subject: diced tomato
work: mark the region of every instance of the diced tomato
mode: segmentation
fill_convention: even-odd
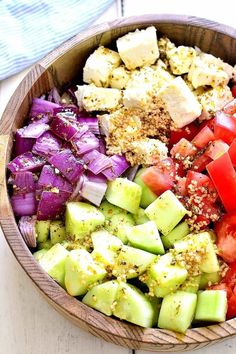
[[[174,185],[174,181],[176,173],[174,161],[170,158],[169,158],[162,160],[158,165],[147,168],[144,172],[141,177],[143,181],[153,192],[159,196],[160,195],[167,190],[171,189]]]
[[[234,85],[231,87],[231,91],[234,98],[236,98],[236,85]]]
[[[212,159],[204,153],[203,154],[197,157],[196,158],[193,162],[191,169],[197,172],[201,172],[205,170],[207,165],[212,161]]]
[[[218,249],[219,255],[227,262],[231,263],[236,261],[236,213],[231,213],[224,215],[220,220],[215,226],[215,230],[217,237],[217,242],[216,242]]]
[[[185,177],[186,173],[185,169],[184,168],[183,162],[180,160],[178,160],[175,165],[176,167],[176,174],[180,177]]]
[[[175,144],[179,142],[182,138],[184,138],[190,141],[192,140],[197,133],[199,129],[197,125],[193,122],[183,128],[173,131],[171,131],[170,136],[169,146],[170,148]]]
[[[226,318],[229,319],[236,317],[236,294],[233,294],[228,301],[228,306]]]
[[[174,158],[179,159],[188,157],[189,156],[194,156],[197,152],[197,150],[195,146],[190,142],[184,138],[182,138],[179,142],[174,145],[170,151],[170,153],[173,159]]]
[[[232,115],[236,113],[236,99],[233,100],[224,106],[223,111],[227,114],[228,114]]]
[[[215,139],[215,137],[213,132],[208,126],[204,126],[194,138],[192,141],[193,144],[198,148],[204,148],[210,141],[214,141]]]
[[[223,141],[221,140],[215,140],[217,141],[212,142],[209,146],[205,152],[205,154],[211,158],[213,160],[215,160],[221,156],[226,152],[228,151],[229,147],[230,146]]]
[[[177,179],[175,186],[175,190],[177,195],[180,196],[186,196],[187,194],[186,181],[186,177],[182,177],[181,179],[181,177]]]
[[[235,168],[236,164],[236,139],[234,139],[229,148],[228,152],[231,159],[232,163]]]
[[[230,267],[227,272],[225,276],[224,280],[229,287],[235,291],[236,281],[236,262],[234,262],[230,264]]]
[[[188,192],[189,195],[193,194],[202,196],[204,194],[207,201],[207,204],[216,202],[217,196],[216,190],[211,180],[207,175],[190,170],[187,173],[187,177],[186,184]]]
[[[236,139],[236,118],[227,114],[222,111],[220,111],[216,113],[214,129],[215,139],[220,139],[224,141],[228,144],[231,144],[234,139],[235,137]]]
[[[199,127],[199,131],[206,126],[209,127],[213,132],[214,130],[214,119],[216,118],[211,118],[211,119],[203,121],[200,125]]]
[[[213,161],[207,165],[207,170],[213,182],[221,200],[227,212],[236,211],[236,173],[232,164],[229,154],[227,152],[217,159]]]

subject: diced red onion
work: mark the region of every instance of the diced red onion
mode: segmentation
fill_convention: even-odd
[[[46,158],[52,156],[58,152],[59,152],[62,146],[62,141],[52,133],[50,132],[45,132],[44,134],[39,137],[36,141],[36,142],[32,148],[32,151],[34,154],[42,156]]]
[[[58,113],[54,118],[50,126],[53,133],[60,137],[62,139],[66,141],[71,141],[76,135],[76,138],[80,138],[88,129],[88,127],[78,125],[76,122],[73,122],[64,117],[62,114]]]
[[[80,192],[82,188],[83,184],[86,179],[86,176],[82,175],[81,176],[76,184],[74,189],[70,197],[70,200],[75,200],[77,201],[81,199]]]
[[[56,188],[60,191],[71,193],[72,193],[73,189],[72,185],[59,173],[56,173],[54,168],[53,167],[49,165],[45,165],[42,170],[38,181],[38,188],[45,190],[51,190],[52,188]]]
[[[15,155],[17,156],[25,153],[26,152],[31,151],[33,146],[35,142],[35,139],[27,138],[23,137],[23,135],[22,135],[25,128],[21,128],[17,130],[15,136],[15,142],[14,147]]]
[[[31,171],[35,171],[40,170],[40,169],[45,163],[45,159],[39,156],[34,155],[30,152],[26,152],[26,153],[19,155],[8,164],[8,168],[12,173],[16,172]]]
[[[19,194],[23,194],[33,192],[35,191],[36,185],[34,177],[32,172],[28,171],[23,171],[25,172],[18,172],[14,174],[12,174],[8,181],[8,183],[13,185],[13,193],[14,195]]]
[[[79,109],[76,105],[72,104],[67,104],[62,106],[58,108],[56,108],[54,109],[53,114],[54,116],[58,114],[59,113],[63,115],[66,118],[75,119],[73,120],[77,121],[77,115],[79,111]]]
[[[79,117],[78,120],[81,125],[82,125],[86,124],[89,128],[89,129],[93,134],[98,135],[100,134],[98,122],[98,119],[95,117]]]
[[[31,248],[35,248],[37,244],[36,243],[36,235],[35,228],[36,218],[34,215],[33,217],[27,216],[22,216],[18,224],[21,234],[27,246]]]
[[[112,166],[112,162],[111,162],[110,158],[103,154],[102,154],[96,150],[94,150],[88,153],[83,156],[84,161],[87,163],[87,167],[90,171],[96,175],[107,169],[107,168]]]
[[[60,217],[64,211],[65,207],[65,203],[69,197],[69,193],[60,191],[62,192],[43,191],[40,198],[37,211],[37,219],[40,220],[52,220],[56,219]]]
[[[111,162],[112,166],[102,171],[102,174],[104,174],[108,180],[113,180],[122,175],[122,173],[124,173],[130,165],[129,164],[124,156],[116,155],[114,155],[109,158]]]
[[[74,184],[78,181],[84,170],[84,163],[83,161],[76,158],[69,149],[66,149],[56,154],[49,159],[48,162],[58,169],[62,174],[70,183]]]
[[[97,206],[100,206],[102,200],[105,194],[107,188],[107,184],[105,183],[98,182],[94,182],[90,180],[86,179],[88,180],[85,180],[81,189],[80,195],[84,198]]]
[[[40,98],[34,98],[32,101],[31,109],[29,115],[31,117],[36,117],[39,115],[45,114],[48,113],[53,114],[53,110],[60,107],[60,105]]]
[[[58,91],[54,86],[50,91],[48,95],[48,96],[47,100],[51,102],[53,102],[57,104],[60,104],[61,103],[61,99],[60,95]]]
[[[107,179],[102,173],[96,175],[91,172],[92,171],[87,171],[87,174],[86,175],[89,180],[93,182],[104,183],[106,183]]]
[[[22,136],[26,138],[39,138],[42,134],[48,130],[49,130],[49,125],[41,122],[42,121],[37,121],[35,122],[34,122],[25,127],[22,133]]]
[[[98,151],[103,154],[106,154],[106,146],[105,142],[103,138],[99,138],[99,146]]]
[[[93,133],[88,131],[84,134],[83,134],[81,138],[79,138],[75,137],[72,142],[72,146],[73,146],[75,150],[78,155],[82,155],[92,150],[99,148],[99,140]]]
[[[31,192],[31,193],[20,194],[14,195],[11,197],[11,204],[15,215],[20,216],[31,216],[35,214],[36,212],[36,202],[35,193]]]
[[[124,176],[128,179],[132,181],[133,181],[138,170],[139,166],[140,165],[134,165],[136,166],[129,167],[126,171]]]

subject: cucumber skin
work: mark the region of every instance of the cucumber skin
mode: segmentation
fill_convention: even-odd
[[[146,214],[145,213],[144,209],[140,208],[139,208],[136,214],[133,214],[133,217],[136,225],[140,225],[145,223],[149,221],[150,221]]]
[[[36,239],[37,243],[41,243],[47,241],[49,237],[50,231],[50,225],[51,221],[49,220],[37,220],[35,226],[36,235]]]
[[[180,240],[189,234],[190,230],[188,224],[184,221],[179,224],[168,234],[164,236],[162,236],[162,241],[165,248],[168,249],[172,247],[176,241]]]
[[[144,208],[148,207],[153,201],[157,199],[157,195],[151,191],[151,190],[143,181],[141,177],[144,172],[145,172],[146,168],[141,168],[137,173],[134,179],[134,182],[138,184],[142,189],[142,192],[140,204],[141,207]]]
[[[198,298],[195,316],[195,321],[199,321],[224,322],[226,318],[227,306],[227,295],[225,291],[223,290],[206,290],[204,291],[200,291],[198,294]]]
[[[52,221],[50,225],[50,237],[52,245],[57,244],[55,243],[60,243],[64,241],[66,236],[66,232],[64,224],[62,221]]]

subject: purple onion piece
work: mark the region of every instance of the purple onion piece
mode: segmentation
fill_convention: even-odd
[[[8,164],[8,168],[12,173],[19,172],[27,171],[31,171],[31,172],[40,170],[45,163],[45,159],[39,156],[34,155],[30,152],[26,152],[26,153],[19,155]]]
[[[60,105],[55,103],[44,100],[40,98],[34,98],[32,101],[31,109],[29,115],[31,117],[36,117],[39,115],[47,114],[48,113],[52,115],[55,108],[59,108],[60,106]]]
[[[93,134],[98,135],[100,134],[98,122],[98,119],[95,117],[79,117],[78,120],[78,122],[82,125],[86,124],[89,128],[89,129]]]
[[[38,181],[38,189],[47,190],[52,190],[50,189],[55,188],[61,191],[71,193],[72,193],[73,189],[72,185],[59,173],[56,173],[54,168],[53,167],[49,165],[45,165],[42,170]]]
[[[95,150],[92,152],[96,152],[96,154],[93,154],[93,158],[91,158],[87,166],[87,167],[90,171],[96,175],[102,172],[108,168],[112,166],[111,160],[106,155],[102,154]],[[85,161],[88,160],[88,156],[87,155]],[[91,153],[86,154],[88,155],[88,154],[92,155]]]
[[[103,154],[106,154],[106,144],[104,139],[103,138],[99,138],[99,146],[98,151]]]
[[[38,138],[45,132],[50,129],[49,125],[44,123],[40,121],[35,121],[37,122],[34,122],[25,127],[22,133],[22,136],[26,138]]]
[[[139,165],[134,165],[136,166],[129,167],[126,171],[124,175],[126,178],[132,181],[133,181],[139,168]]]
[[[15,138],[14,151],[16,156],[23,154],[26,152],[31,151],[34,144],[36,140],[32,138],[27,138],[23,137],[23,133],[25,128],[21,128],[16,131]]]
[[[73,118],[76,122],[77,118],[77,115],[79,111],[79,109],[76,105],[72,104],[66,104],[58,108],[56,108],[54,109],[53,114],[54,116],[58,114],[58,113],[62,114],[65,118]]]
[[[66,149],[56,154],[49,159],[48,162],[59,170],[62,174],[70,183],[74,184],[78,181],[84,170],[84,162],[81,160],[77,159],[69,149]]]
[[[33,173],[29,171],[25,171],[23,172],[15,172],[17,173],[11,175],[8,181],[8,183],[13,185],[13,193],[14,195],[19,194],[23,194],[27,193],[34,192],[36,188],[36,184]]]
[[[77,122],[73,122],[64,117],[63,114],[58,113],[54,118],[52,122],[50,127],[53,133],[58,136],[63,140],[67,141],[71,141],[75,136],[79,138],[88,130],[88,128],[81,126],[78,125]]]
[[[77,201],[82,199],[81,198],[80,192],[82,188],[83,184],[86,179],[86,176],[85,175],[81,175],[74,188],[73,192],[70,197],[70,201],[71,200]]]
[[[69,193],[60,191],[62,192],[43,191],[40,198],[37,211],[37,219],[40,220],[51,220],[58,219],[63,213],[65,209],[65,203],[68,199],[70,195]]]
[[[72,145],[78,155],[82,155],[92,150],[99,148],[99,139],[92,133],[88,131],[79,138],[75,137],[72,142]]]
[[[50,157],[59,152],[62,146],[62,141],[52,133],[50,132],[46,132],[38,138],[32,148],[32,152],[37,155],[39,155],[45,157],[45,158]]]
[[[51,102],[53,102],[57,104],[60,104],[61,103],[61,99],[60,95],[58,91],[55,87],[53,87],[48,94],[48,96],[47,100]]]
[[[16,216],[31,216],[35,214],[36,212],[36,202],[35,193],[31,192],[29,193],[13,195],[11,198],[11,202],[12,208]]]
[[[108,180],[113,180],[118,177],[122,175],[122,173],[124,173],[130,165],[129,164],[124,156],[117,155],[113,155],[113,156],[109,158],[112,166],[102,171],[102,174],[104,174]]]
[[[89,180],[93,182],[101,183],[105,183],[107,182],[107,178],[101,173],[96,175],[90,171],[88,171],[86,175]]]
[[[85,199],[89,201],[97,206],[100,206],[102,200],[105,194],[107,188],[107,184],[102,182],[95,182],[87,179],[83,184],[82,189],[81,187],[80,195]]]
[[[33,217],[27,216],[22,216],[20,220],[19,221],[18,226],[22,236],[27,246],[31,248],[35,248],[37,244],[36,243],[36,235],[35,228],[36,218],[34,215]]]

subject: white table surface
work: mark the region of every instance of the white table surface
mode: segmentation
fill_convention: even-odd
[[[46,302],[20,267],[11,252],[0,230],[0,269],[1,273],[0,296],[0,354],[90,354],[96,352],[96,354],[131,354],[132,351],[105,342],[81,330],[59,314]],[[170,13],[187,14],[205,17],[227,24],[235,26],[235,0],[214,1],[208,0],[199,0],[194,3],[190,0],[146,0],[142,1],[132,0],[123,0],[123,5],[117,0],[96,23],[111,20],[122,14],[127,15],[132,15],[148,13]],[[0,83],[0,117],[8,100],[20,81],[28,70],[26,70]],[[236,337],[199,351],[202,354],[232,354],[236,352]],[[146,354],[141,351],[136,351],[136,354]]]

